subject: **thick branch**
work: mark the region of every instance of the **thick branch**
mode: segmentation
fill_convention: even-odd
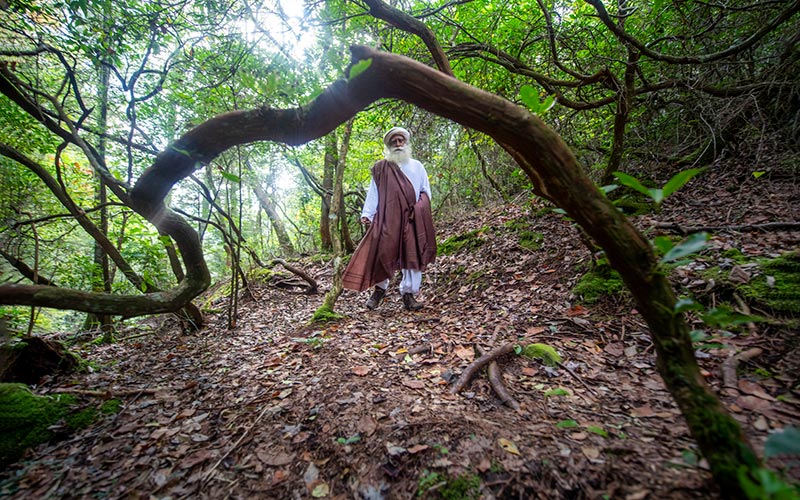
[[[656,52],[650,49],[646,45],[629,34],[616,23],[611,18],[601,0],[586,0],[586,2],[593,6],[604,25],[618,38],[622,41],[631,44],[644,55],[655,60],[676,64],[701,64],[716,61],[742,52],[752,47],[773,30],[796,14],[800,9],[800,0],[796,0],[780,13],[745,40],[719,52],[709,54],[693,56],[673,56]]]
[[[380,0],[363,0],[370,7],[370,14],[374,17],[385,21],[399,29],[418,36],[426,46],[430,52],[433,59],[439,70],[448,75],[453,76],[453,73],[449,61],[445,53],[432,30],[424,23],[400,10],[389,5]]]

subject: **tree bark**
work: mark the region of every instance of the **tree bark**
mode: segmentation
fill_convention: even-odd
[[[270,221],[272,227],[278,240],[279,245],[284,256],[294,256],[295,250],[284,224],[277,212],[271,198],[261,186],[257,179],[252,179],[251,186],[262,208],[265,212]]]
[[[332,251],[334,246],[331,234],[331,206],[334,179],[334,175],[337,159],[336,148],[337,150],[337,141],[335,132],[332,132],[325,138],[321,203],[320,229],[321,247],[323,251]]]

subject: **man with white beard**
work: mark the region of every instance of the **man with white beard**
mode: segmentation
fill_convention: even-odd
[[[391,277],[399,268],[402,272],[400,292],[404,306],[407,310],[416,311],[424,306],[415,299],[421,288],[422,272],[435,258],[436,248],[430,204],[431,190],[427,173],[423,165],[411,156],[410,133],[403,127],[394,127],[386,133],[383,140],[385,160],[376,162],[372,169],[372,176],[361,215],[361,222],[370,228],[352,258],[343,276],[343,285],[347,288],[363,291],[374,284],[375,288],[365,307],[371,310],[377,308],[383,300]]]

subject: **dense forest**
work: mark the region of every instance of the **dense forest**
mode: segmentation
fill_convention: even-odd
[[[0,444],[1,492],[27,496],[130,496],[434,498],[797,498],[800,371],[797,361],[800,203],[800,1],[722,2],[691,0],[603,1],[378,0],[0,1],[0,345],[0,427],[14,443]],[[366,231],[359,221],[373,163],[384,156],[383,134],[397,124],[410,130],[413,153],[428,169],[440,255],[423,282],[425,306],[420,313],[403,312],[394,304],[367,314],[361,295],[341,289],[341,272]],[[130,455],[126,466],[98,483],[73,471],[99,467],[89,456],[74,463],[76,450],[112,463]],[[109,433],[135,440],[146,425],[161,430],[150,449],[115,442]],[[580,461],[564,446],[546,449],[556,432],[583,443]],[[652,444],[647,428],[657,418],[668,419],[668,442]],[[687,476],[671,471],[663,450],[682,450]],[[78,409],[96,408],[95,422],[80,427],[67,423]],[[395,390],[404,391],[393,411],[375,409]],[[606,387],[639,385],[643,390],[608,396]],[[613,439],[635,444],[590,446],[591,439]],[[316,406],[304,406],[328,380]],[[620,411],[637,420],[613,424]],[[530,382],[530,391],[503,385]],[[227,401],[234,385],[242,397]]]

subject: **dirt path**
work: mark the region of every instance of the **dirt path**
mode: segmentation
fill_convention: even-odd
[[[714,498],[718,496],[678,410],[656,373],[654,353],[644,324],[627,296],[605,298],[590,308],[578,304],[570,291],[586,267],[590,254],[569,222],[535,204],[521,203],[488,209],[443,227],[439,239],[472,231],[474,246],[440,258],[426,275],[425,309],[417,313],[404,312],[394,285],[381,309],[368,313],[362,306],[368,295],[344,292],[338,308],[348,319],[314,329],[304,325],[322,299],[260,286],[244,302],[236,330],[226,330],[224,317],[211,315],[208,328],[187,337],[167,321],[152,334],[109,346],[87,347],[83,354],[99,366],[96,372],[44,385],[42,392],[67,389],[146,392],[122,397],[123,411],[63,441],[37,448],[3,474],[0,492],[15,498],[412,498],[428,487],[427,498],[594,498],[655,499]],[[759,452],[769,431],[800,422],[797,394],[787,390],[797,386],[797,351],[787,347],[781,327],[761,326],[755,334],[735,335],[698,354],[708,380],[744,427]],[[459,395],[449,395],[449,385],[475,357],[474,345],[490,350],[504,343],[547,343],[563,356],[563,367],[554,368],[514,354],[501,359],[504,383],[522,407],[517,412],[502,405],[482,374]],[[746,375],[758,367],[769,368],[775,376],[765,380],[743,375],[750,384],[722,393],[721,365],[733,352],[756,346],[769,353],[746,364]],[[732,246],[766,254],[797,246],[797,235],[788,232],[765,235],[722,234],[712,242],[719,251]],[[790,218],[795,192],[770,187],[769,209],[752,210],[740,220]],[[657,220],[720,223],[720,206],[693,207],[690,221],[681,215],[690,202],[674,201]],[[328,266],[306,264],[325,290],[331,278]],[[541,246],[525,245],[515,221],[523,221]],[[687,268],[678,278],[691,284],[698,274]],[[646,216],[638,222],[645,228],[656,220]],[[739,210],[733,198],[724,207]]]

